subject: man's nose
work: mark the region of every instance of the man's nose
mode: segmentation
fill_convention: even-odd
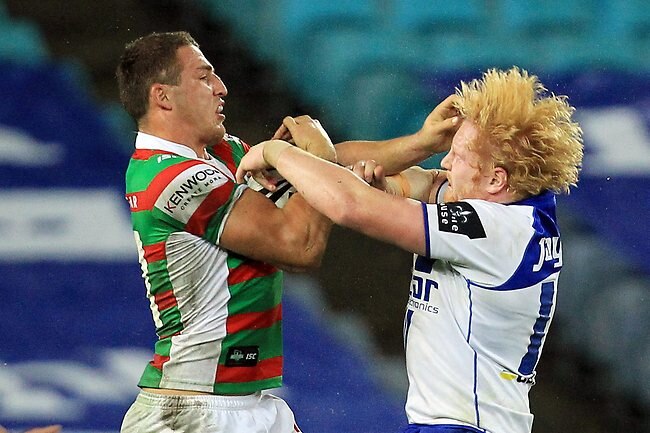
[[[228,91],[226,86],[224,82],[218,77],[216,77],[216,82],[214,86],[214,91],[215,95],[224,96],[228,95]]]

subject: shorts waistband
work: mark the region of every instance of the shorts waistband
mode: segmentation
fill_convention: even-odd
[[[259,403],[262,396],[261,391],[251,395],[237,396],[211,395],[166,395],[156,394],[141,390],[136,398],[136,403],[152,407],[186,408],[199,407],[220,409],[245,409],[253,407]]]

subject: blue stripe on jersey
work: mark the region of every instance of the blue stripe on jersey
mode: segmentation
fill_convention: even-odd
[[[424,256],[417,255],[414,267],[416,271],[423,272],[421,273],[431,274],[435,260]]]
[[[445,424],[434,425],[420,424],[410,424],[402,429],[400,433],[485,433],[485,430],[472,427],[468,426]]]
[[[532,374],[539,358],[539,354],[542,341],[545,335],[545,331],[550,318],[554,295],[555,290],[555,286],[554,282],[545,282],[541,287],[539,315],[533,327],[533,332],[530,338],[530,342],[528,346],[527,352],[522,359],[518,370],[519,374],[526,376]]]
[[[543,264],[539,270],[534,271],[535,265],[540,261],[540,257],[546,253],[542,245],[544,238],[554,239],[559,248],[559,231],[556,220],[555,211],[555,194],[547,192],[510,205],[512,206],[521,205],[533,207],[533,222],[532,226],[535,231],[528,244],[517,269],[507,281],[498,286],[485,286],[474,283],[476,285],[485,289],[506,291],[519,289],[533,286],[546,279],[551,275],[560,271],[561,266],[556,267],[557,260],[546,260],[542,257]]]
[[[471,335],[472,324],[473,314],[473,307],[471,286],[469,280],[467,283],[469,306],[468,327],[466,340],[470,347],[471,347],[474,354],[473,365],[473,389],[476,421],[477,425],[480,425],[480,416],[478,400],[477,387],[477,371],[478,367],[477,362],[477,353],[473,346],[469,343]]]
[[[404,323],[403,334],[404,347],[406,348],[408,333],[408,332],[410,328],[412,318],[414,311],[410,309],[407,309],[407,310]]]
[[[429,225],[429,221],[427,207],[427,203],[423,202],[421,204],[423,211],[424,222],[425,242],[425,255],[426,257],[430,257],[430,244]]]

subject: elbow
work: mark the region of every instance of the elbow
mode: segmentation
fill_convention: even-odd
[[[302,225],[301,229],[286,233],[283,237],[282,242],[278,247],[284,251],[284,255],[283,265],[279,266],[284,269],[293,272],[307,272],[318,268],[321,266],[332,224],[330,220],[319,215],[318,221],[311,224]]]
[[[306,273],[318,269],[321,265],[325,249],[325,245],[309,245],[311,246],[299,245],[293,250],[294,252],[289,259],[285,263],[277,264],[278,267],[283,270],[294,273]]]
[[[312,233],[308,234],[297,242],[295,250],[299,252],[297,253],[295,266],[299,268],[298,272],[306,272],[317,269],[321,266],[329,235],[330,227],[324,229],[321,227],[318,233]]]

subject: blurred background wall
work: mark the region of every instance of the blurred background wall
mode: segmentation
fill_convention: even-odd
[[[485,68],[518,65],[538,75],[551,91],[569,96],[585,132],[585,166],[579,188],[559,200],[564,241],[564,269],[560,281],[557,312],[531,395],[535,433],[570,431],[650,431],[650,237],[647,233],[650,208],[650,6],[643,0],[452,1],[422,0],[195,0],[38,1],[0,0],[0,240],[0,330],[0,424],[16,429],[61,422],[67,431],[115,432],[136,391],[137,378],[151,355],[154,333],[146,303],[123,195],[123,172],[132,148],[135,127],[118,104],[114,70],[125,43],[152,31],[189,30],[228,87],[226,110],[228,131],[253,144],[271,136],[285,115],[309,114],[320,119],[334,141],[359,138],[380,139],[415,132],[428,112],[462,81],[478,77]],[[289,400],[303,429],[310,432],[396,431],[405,421],[402,408],[405,390],[401,329],[410,276],[411,255],[336,227],[322,269],[309,275],[287,275],[285,388],[280,393]],[[440,157],[423,162],[426,167],[438,167]]]

